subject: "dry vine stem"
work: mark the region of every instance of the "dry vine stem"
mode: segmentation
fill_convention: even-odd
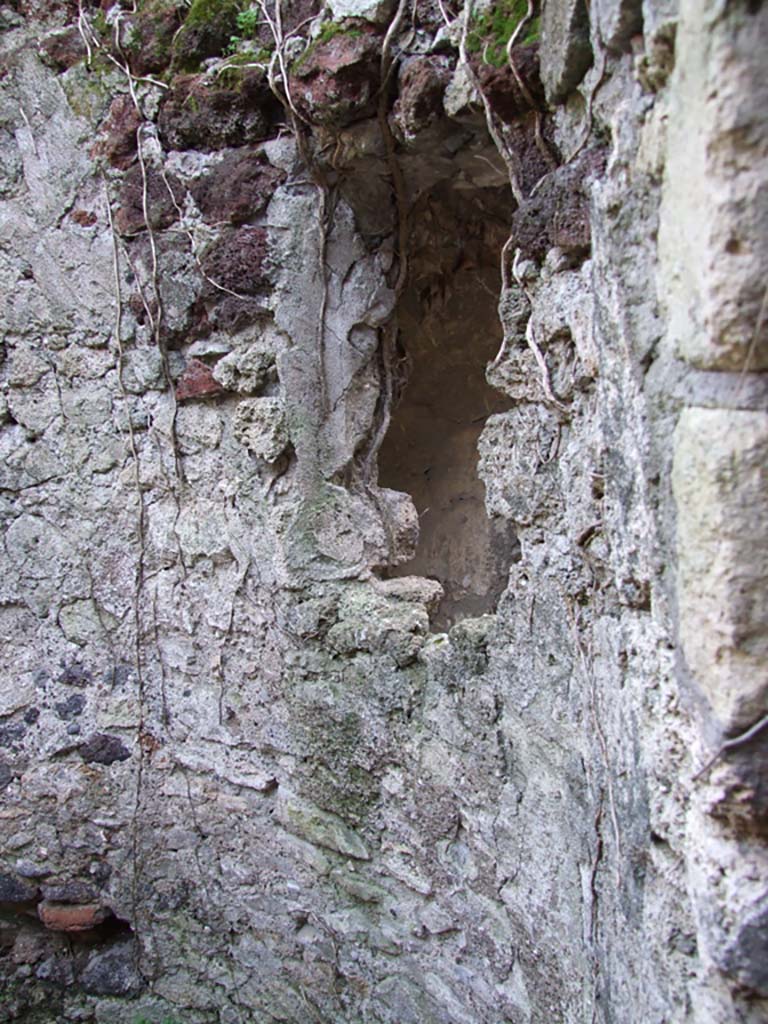
[[[544,158],[551,170],[557,169],[558,164],[543,137],[542,130],[542,115],[531,93],[519,72],[512,52],[525,27],[533,17],[535,12],[535,0],[529,0],[526,13],[514,30],[506,45],[506,54],[508,63],[516,83],[523,97],[534,113],[534,138],[537,148]]]
[[[533,300],[519,272],[519,265],[521,250],[517,247],[512,265],[512,275],[523,293],[531,310],[531,314],[526,325],[525,335],[527,343],[533,354],[539,368],[541,375],[542,388],[549,403],[560,412],[565,413],[569,412],[567,406],[556,397],[552,389],[548,366],[536,340],[533,325]]]
[[[621,865],[621,836],[614,794],[607,740],[601,724],[597,702],[597,695],[593,671],[591,671],[570,599],[567,595],[563,594],[563,599],[574,644],[578,654],[582,675],[589,688],[590,709],[592,716],[604,766],[610,814],[616,846],[616,888],[621,889],[622,882]]]
[[[511,191],[518,205],[522,205],[525,198],[522,191],[512,157],[504,139],[496,124],[491,106],[470,64],[467,54],[466,43],[473,6],[473,0],[467,0],[463,11],[462,30],[459,45],[460,64],[463,68],[470,82],[480,97],[483,106],[488,131],[507,168]]]
[[[711,769],[724,754],[730,750],[737,748],[747,743],[762,731],[768,724],[768,714],[767,714],[745,731],[735,737],[724,741],[715,753],[693,777],[691,782],[696,782]]]
[[[145,511],[140,479],[140,465],[127,394],[124,383],[124,355],[121,336],[123,311],[118,248],[107,181],[103,178],[107,216],[112,239],[116,310],[115,321],[115,334],[118,353],[117,379],[127,419],[129,442],[134,470],[134,481],[137,499],[137,531],[139,548],[133,597],[134,657],[138,688],[138,739],[143,736],[146,723],[146,689],[143,671],[141,642],[142,630],[140,601],[144,585]],[[143,747],[139,741],[139,756],[137,769],[135,798],[131,825],[132,829],[131,846],[133,865],[131,884],[131,900],[133,921],[136,926],[139,920],[139,898],[138,894],[139,874],[139,816],[143,783],[145,757]],[[139,963],[140,953],[137,953],[137,967]]]

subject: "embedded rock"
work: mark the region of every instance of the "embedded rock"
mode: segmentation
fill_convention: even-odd
[[[190,190],[204,218],[211,223],[229,222],[234,225],[239,225],[251,220],[265,208],[277,186],[286,178],[284,171],[271,165],[262,155],[251,151],[227,153],[206,175],[192,183]]]
[[[184,150],[210,150],[256,143],[270,137],[277,112],[277,106],[262,71],[248,71],[237,89],[222,88],[215,83],[191,74],[177,77],[162,104],[158,118],[158,128],[162,142],[171,149]]]
[[[279,399],[269,398],[243,399],[237,406],[233,426],[233,431],[238,440],[254,454],[268,462],[273,462],[284,452],[289,440],[282,405]]]
[[[79,748],[79,754],[86,763],[92,763],[110,765],[115,762],[127,760],[130,756],[130,752],[118,738],[107,734],[95,733],[83,744]]]
[[[189,399],[214,397],[225,393],[225,389],[214,376],[213,372],[210,367],[199,359],[191,359],[185,368],[176,385],[176,399],[181,402]]]
[[[728,734],[744,730],[764,715],[768,699],[768,685],[763,669],[768,655],[767,623],[761,595],[768,583],[768,538],[761,512],[768,495],[768,413],[744,411],[689,408],[682,414],[678,427],[673,482],[678,514],[680,633],[684,654],[693,677]]]
[[[544,0],[541,19],[542,53],[541,75],[548,102],[554,104],[562,103],[579,84],[592,63],[593,58],[590,40],[590,25],[588,9],[585,0]]]
[[[356,27],[344,27],[327,41],[319,40],[294,66],[291,72],[291,93],[299,111],[307,118],[316,123],[339,128],[374,113],[379,82],[380,36],[367,25]]]

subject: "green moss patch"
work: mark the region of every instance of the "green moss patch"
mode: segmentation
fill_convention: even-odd
[[[467,36],[467,52],[478,57],[484,62],[496,67],[502,67],[506,62],[506,47],[509,39],[526,14],[528,6],[527,0],[500,0],[484,12],[473,17]],[[532,19],[519,42],[519,46],[538,42],[540,29],[538,16]]]
[[[176,69],[191,71],[197,70],[203,60],[221,55],[225,51],[236,32],[239,17],[243,12],[243,0],[193,0],[182,27],[176,36],[173,45],[173,64]]]

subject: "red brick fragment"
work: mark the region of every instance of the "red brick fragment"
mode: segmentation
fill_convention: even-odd
[[[200,360],[194,358],[189,361],[176,386],[176,397],[179,402],[194,398],[202,398],[211,397],[222,394],[225,390],[219,382],[215,380],[210,367]]]
[[[71,212],[71,219],[81,226],[86,227],[92,227],[97,221],[97,215],[91,211],[79,209]]]
[[[84,904],[76,904],[60,903],[52,901],[42,901],[38,906],[38,916],[45,927],[53,931],[74,932],[88,931],[96,927],[112,916],[112,909],[96,903]]]

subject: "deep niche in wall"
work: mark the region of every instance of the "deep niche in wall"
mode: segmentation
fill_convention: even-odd
[[[508,189],[459,190],[446,184],[419,199],[410,214],[408,278],[397,308],[398,335],[395,402],[389,429],[379,453],[379,484],[411,494],[419,514],[420,536],[414,559],[394,571],[396,575],[420,575],[439,579],[446,593],[434,619],[435,628],[445,629],[463,617],[492,612],[507,581],[508,567],[517,554],[517,541],[508,523],[486,516],[484,486],[478,475],[478,439],[488,416],[508,408],[508,401],[485,381],[485,367],[498,350],[503,336],[497,310],[499,298],[499,254],[507,236],[510,202]]]

